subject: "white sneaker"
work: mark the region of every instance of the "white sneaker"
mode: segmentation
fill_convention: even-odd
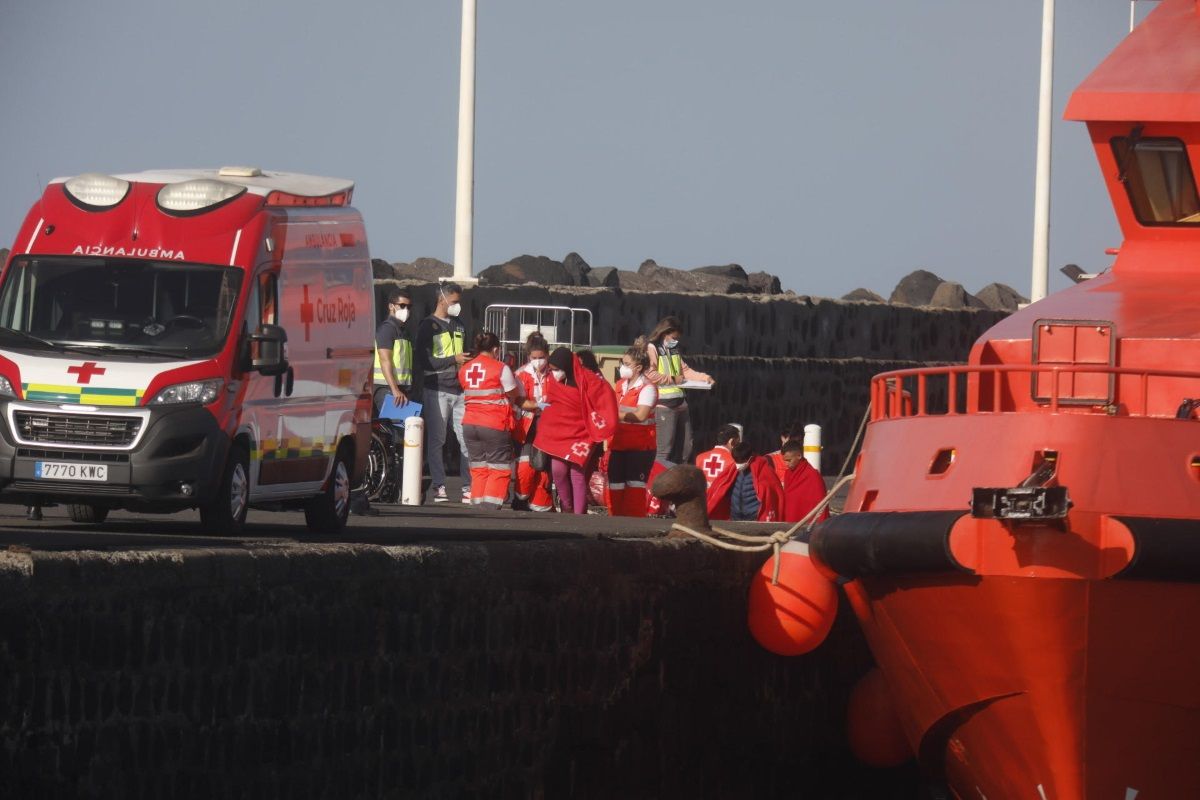
[[[444,503],[449,501],[445,486],[440,486],[435,490],[434,499],[434,503]]]
[[[462,490],[462,502],[465,504],[471,504],[471,493],[469,488]]]

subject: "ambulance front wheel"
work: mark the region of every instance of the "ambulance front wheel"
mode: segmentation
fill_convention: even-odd
[[[77,504],[71,503],[68,508],[69,514],[72,521],[77,523],[98,524],[102,524],[106,519],[109,512],[109,508],[90,504]]]
[[[345,527],[350,510],[351,470],[346,448],[342,447],[337,452],[328,482],[321,493],[307,502],[304,508],[308,530],[315,533],[338,533]]]
[[[248,470],[249,454],[242,443],[237,442],[231,446],[223,475],[214,497],[200,508],[201,521],[207,532],[214,535],[235,535],[241,532],[244,526],[248,507],[249,485]]]

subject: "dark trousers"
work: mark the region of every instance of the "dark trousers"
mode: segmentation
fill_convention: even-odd
[[[661,405],[655,406],[656,448],[655,460],[667,467],[680,463],[686,463],[691,456],[693,436],[689,410],[686,401],[673,408]]]

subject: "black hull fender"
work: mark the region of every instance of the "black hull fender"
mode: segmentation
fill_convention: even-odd
[[[967,574],[972,572],[954,558],[949,546],[950,530],[967,511],[920,511],[916,512],[865,512],[847,513],[832,517],[814,528],[809,543],[810,549],[819,561],[843,577],[854,579],[867,576],[952,573]]]
[[[1133,537],[1135,549],[1130,563],[1112,577],[1118,579],[1200,583],[1200,520],[1113,516],[1114,519],[1126,527]]]

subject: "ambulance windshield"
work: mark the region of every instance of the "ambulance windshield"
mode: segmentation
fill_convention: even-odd
[[[23,342],[22,346],[45,347],[83,347],[185,358],[209,357],[217,353],[224,343],[236,305],[242,277],[241,269],[150,261],[99,258],[21,257],[13,261],[0,292],[0,325]]]

